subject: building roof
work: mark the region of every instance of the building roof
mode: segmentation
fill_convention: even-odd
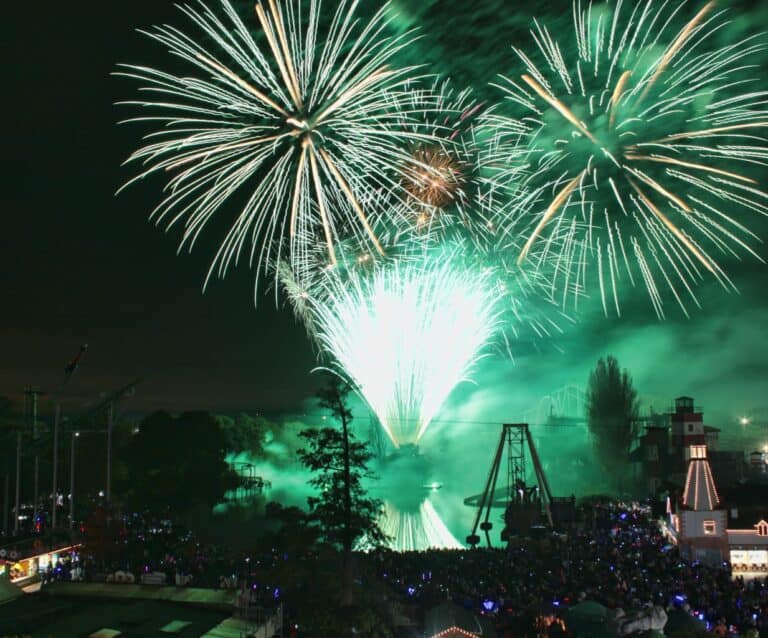
[[[693,458],[689,463],[683,496],[683,505],[687,508],[696,511],[710,511],[716,509],[720,503],[720,499],[714,481],[709,463],[706,458]]]
[[[477,637],[494,635],[487,619],[476,616],[467,610],[447,600],[438,606],[427,611],[425,619],[425,634],[431,638],[438,636],[466,636]]]

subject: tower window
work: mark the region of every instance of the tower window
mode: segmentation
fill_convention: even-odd
[[[703,525],[704,535],[716,535],[716,522],[713,520],[704,520]]]
[[[690,459],[706,459],[706,446],[700,445],[690,446]]]

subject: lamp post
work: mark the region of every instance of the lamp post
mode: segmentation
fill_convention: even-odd
[[[56,528],[57,516],[57,498],[58,452],[59,427],[61,415],[61,407],[60,396],[72,376],[77,369],[81,359],[88,348],[88,344],[82,344],[74,359],[66,366],[64,380],[55,395],[55,410],[53,440],[53,457],[52,470],[53,474],[52,485],[52,494],[51,535]]]
[[[44,394],[41,390],[31,387],[27,387],[24,391],[25,397],[29,397],[31,406],[30,414],[31,418],[32,434],[34,453],[34,469],[33,512],[33,527],[37,519],[39,504],[39,463],[40,459],[38,445],[38,421],[37,417],[38,411],[38,397]]]
[[[58,471],[58,450],[59,428],[61,413],[61,403],[57,400],[55,407],[53,442],[52,485],[52,499],[51,503],[52,507],[51,518],[51,531],[55,530],[57,519],[57,493],[58,487],[57,483]]]
[[[109,403],[108,412],[107,437],[107,457],[106,480],[106,497],[107,511],[110,512],[111,500],[111,486],[112,464],[112,436],[114,417],[114,401]]]
[[[9,496],[9,475],[6,470],[4,477],[4,489],[3,512],[3,533],[8,535],[8,518]]]
[[[17,535],[19,531],[20,495],[21,465],[21,456],[22,446],[21,431],[17,431],[16,452],[16,470],[15,493],[14,531],[14,535]]]
[[[84,434],[104,434],[107,430],[87,430],[83,431],[77,430],[71,430],[70,463],[70,496],[69,515],[70,527],[74,528],[75,524],[75,495],[76,441]]]
[[[71,445],[70,468],[70,512],[69,516],[70,520],[70,527],[74,529],[75,523],[75,511],[74,506],[75,500],[74,496],[75,492],[75,448],[76,440],[80,435],[80,431],[73,431],[71,434]]]

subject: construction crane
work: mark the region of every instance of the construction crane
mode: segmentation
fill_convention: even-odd
[[[105,411],[107,415],[107,458],[106,481],[106,501],[109,506],[111,502],[112,449],[112,433],[116,412],[115,407],[120,400],[133,395],[137,386],[143,380],[138,378],[103,397],[96,403],[85,411],[71,427],[76,430],[76,424]]]
[[[490,520],[491,509],[495,507],[505,507],[505,527],[502,533],[502,540],[508,538],[514,527],[529,526],[545,521],[549,526],[553,527],[552,505],[554,501],[527,423],[503,424],[501,434],[483,492],[479,496],[471,497],[465,500],[465,504],[478,507],[471,533],[467,536],[466,543],[473,547],[477,546],[481,539],[477,533],[478,529],[483,530],[488,546],[492,546],[489,532],[493,529],[493,524]],[[497,485],[505,447],[507,451],[507,483],[506,488],[497,489]],[[531,458],[536,479],[536,485],[530,487],[526,483],[526,447]]]
[[[51,530],[56,529],[56,522],[58,491],[58,451],[59,427],[61,416],[61,396],[66,386],[79,366],[81,360],[88,348],[88,344],[82,344],[77,354],[67,365],[64,370],[64,377],[62,383],[54,394],[54,406],[53,453],[52,469],[51,524]]]
[[[106,496],[107,504],[110,504],[111,492],[112,442],[112,431],[115,414],[115,406],[119,400],[134,394],[136,386],[140,383],[142,379],[136,379],[100,399],[77,417],[69,422],[69,429],[72,436],[70,454],[70,526],[74,525],[75,517],[74,506],[75,490],[74,486],[75,480],[75,439],[82,434],[107,433],[107,459]],[[93,417],[105,411],[107,415],[107,428],[103,430],[85,429],[79,426],[85,425]]]

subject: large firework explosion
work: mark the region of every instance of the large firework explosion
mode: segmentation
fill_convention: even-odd
[[[131,158],[147,165],[136,180],[153,173],[170,173],[167,195],[152,214],[157,221],[184,226],[182,245],[190,247],[214,218],[226,218],[227,231],[208,273],[221,276],[245,254],[260,275],[269,266],[329,368],[356,386],[396,448],[418,443],[453,389],[467,379],[495,337],[514,338],[523,326],[542,339],[559,330],[564,308],[597,284],[606,313],[610,304],[619,312],[623,284],[643,283],[660,317],[665,287],[683,308],[696,299],[693,285],[709,273],[726,286],[733,286],[714,256],[755,253],[745,213],[768,213],[753,171],[765,164],[766,92],[752,88],[759,74],[750,59],[764,48],[755,38],[720,47],[714,43],[724,18],[711,2],[684,19],[685,4],[616,4],[613,9],[574,5],[574,56],[567,56],[545,26],[535,24],[535,53],[515,49],[525,68],[503,82],[510,114],[442,85],[419,90],[414,69],[392,65],[410,40],[410,34],[392,35],[386,5],[368,23],[356,20],[357,0],[341,0],[326,27],[318,0],[263,0],[255,10],[260,32],[254,36],[225,0],[222,19],[203,5],[181,8],[202,34],[206,47],[171,26],[146,32],[196,72],[192,78],[134,65],[123,65],[121,74],[140,80],[147,99],[128,103],[147,109],[148,116],[133,119],[161,125]],[[453,543],[428,500],[406,509],[388,499],[387,525],[404,546]]]
[[[476,122],[484,107],[483,103],[477,101],[469,90],[455,91],[448,82],[436,86],[425,96],[434,102],[433,108],[421,108],[424,119],[412,128],[413,132],[426,129],[432,139],[415,137],[410,146],[410,156],[403,169],[403,185],[407,194],[402,203],[402,214],[394,217],[407,223],[399,230],[424,243],[440,242],[453,237],[470,238],[478,244],[484,243],[493,225],[490,219],[493,213],[488,207],[480,186],[480,158],[482,150],[475,133]]]
[[[321,279],[318,289],[310,292],[308,302],[314,328],[323,350],[332,357],[331,369],[353,384],[375,414],[394,446],[417,443],[454,387],[469,378],[474,366],[497,331],[500,315],[499,294],[488,273],[462,265],[461,255],[451,250],[425,256],[422,262],[392,262],[374,265],[370,272],[353,269],[342,272],[332,269]]]
[[[612,9],[575,2],[573,12],[574,33],[565,49],[546,27],[536,22],[532,34],[538,49],[532,53],[514,48],[526,72],[505,78],[501,87],[521,116],[492,115],[487,118],[498,144],[496,180],[507,184],[513,193],[507,232],[523,245],[515,251],[519,263],[540,264],[528,253],[538,243],[547,244],[553,235],[566,236],[557,246],[557,260],[546,267],[565,298],[569,290],[583,290],[594,278],[593,263],[605,311],[612,298],[617,314],[622,284],[643,281],[658,315],[662,316],[663,290],[667,289],[685,311],[688,303],[698,304],[693,285],[709,273],[727,287],[733,286],[715,257],[745,252],[759,258],[751,245],[757,237],[747,227],[749,213],[767,214],[766,197],[751,173],[768,158],[763,131],[768,125],[766,96],[754,58],[766,45],[754,37],[721,47],[715,41],[726,20],[711,1],[687,20],[681,17],[688,4],[618,3]]]
[[[256,39],[226,0],[221,0],[222,18],[202,4],[180,8],[200,32],[196,38],[168,25],[143,32],[188,64],[195,75],[177,75],[145,66],[122,65],[119,74],[141,82],[142,99],[125,103],[145,109],[150,114],[132,119],[161,125],[129,159],[148,166],[131,182],[157,172],[170,174],[165,197],[153,212],[153,218],[170,226],[184,224],[182,246],[191,246],[216,213],[228,215],[228,228],[207,275],[222,275],[245,254],[260,272],[284,255],[292,263],[319,240],[324,243],[330,262],[336,261],[335,245],[340,235],[353,239],[369,250],[384,253],[373,227],[378,212],[372,194],[376,189],[394,193],[402,191],[402,166],[409,157],[406,147],[416,139],[431,139],[413,128],[419,114],[414,112],[414,69],[392,66],[393,57],[413,39],[410,33],[388,36],[389,11],[386,4],[364,25],[355,17],[356,0],[340,0],[327,32],[320,32],[320,0],[272,0],[257,3],[255,11],[261,31]],[[421,91],[420,109],[430,101]],[[402,123],[413,121],[407,130]]]

